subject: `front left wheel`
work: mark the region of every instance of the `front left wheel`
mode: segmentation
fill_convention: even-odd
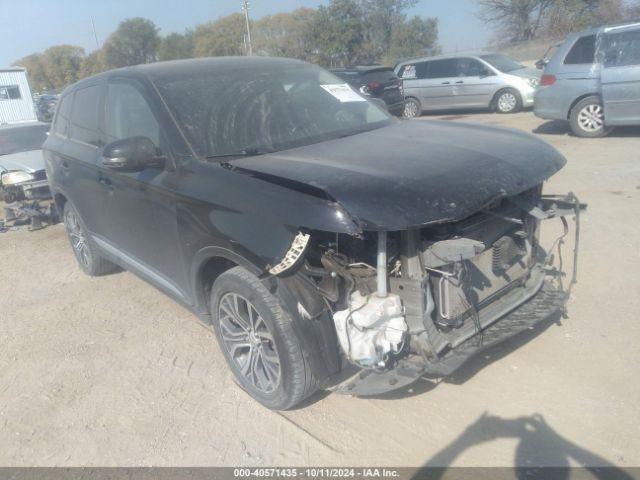
[[[221,274],[214,283],[211,293],[211,313],[214,328],[218,342],[239,386],[255,399],[270,409],[285,410],[295,406],[316,390],[316,384],[289,315],[282,307],[277,297],[268,290],[257,277],[242,267],[235,267]]]
[[[494,102],[495,110],[499,113],[503,114],[516,113],[522,109],[522,100],[520,94],[515,90],[510,88],[501,91],[497,93]]]

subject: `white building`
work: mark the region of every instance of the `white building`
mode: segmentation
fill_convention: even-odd
[[[27,73],[25,69],[17,67],[10,67],[12,68],[0,69],[0,124],[14,123],[37,120],[31,92],[27,78]]]

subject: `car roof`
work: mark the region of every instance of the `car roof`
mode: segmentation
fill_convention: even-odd
[[[415,62],[438,60],[460,58],[468,58],[481,57],[483,56],[501,54],[498,52],[469,52],[465,53],[447,54],[424,57],[414,58],[402,61],[397,64],[398,66],[408,64]]]
[[[230,57],[211,57],[157,62],[110,70],[91,77],[85,78],[66,88],[62,94],[63,96],[77,89],[92,83],[97,80],[116,76],[136,78],[145,77],[151,80],[175,79],[188,78],[193,75],[209,72],[214,72],[227,69],[243,69],[249,70],[278,69],[298,65],[310,65],[309,63],[298,60],[286,58],[264,57],[255,56],[251,57],[245,56]]]
[[[612,30],[628,28],[629,27],[640,27],[640,22],[636,21],[634,22],[625,22],[610,24],[601,25],[588,28],[573,34],[572,37],[580,37],[591,34],[595,34],[603,32],[607,32]]]
[[[383,65],[373,65],[365,66],[360,65],[356,66],[351,66],[335,68],[330,69],[330,71],[335,73],[346,72],[350,72],[367,73],[376,71],[393,70],[392,67],[387,66]]]

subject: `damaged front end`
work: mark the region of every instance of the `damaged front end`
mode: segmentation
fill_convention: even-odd
[[[4,203],[4,218],[1,228],[6,229],[10,223],[16,225],[28,224],[30,230],[38,230],[48,224],[56,223],[58,215],[54,205],[51,201],[52,197],[45,171],[41,170],[32,173],[24,171],[12,171],[4,172],[0,177],[0,198]]]
[[[291,248],[292,253],[274,273],[280,274],[298,264],[299,271],[321,296],[332,317],[343,361],[341,372],[325,382],[324,388],[356,395],[375,395],[404,386],[425,375],[440,377],[449,375],[478,351],[546,321],[555,314],[562,313],[572,285],[576,279],[580,210],[586,207],[572,194],[563,197],[543,195],[539,185],[518,195],[502,197],[476,213],[462,220],[393,232],[367,231],[358,236],[311,231],[299,234]],[[540,244],[540,226],[556,218],[562,231],[546,251]],[[572,216],[574,220],[572,272],[566,277],[562,249],[571,230],[569,220]]]

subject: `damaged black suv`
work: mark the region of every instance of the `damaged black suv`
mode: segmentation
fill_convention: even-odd
[[[137,274],[185,305],[211,326],[239,385],[268,408],[287,409],[299,403],[318,388],[358,395],[377,394],[407,385],[423,375],[447,376],[480,349],[534,326],[564,308],[568,288],[562,288],[563,272],[554,266],[558,257],[539,246],[539,226],[547,219],[560,218],[563,236],[569,232],[568,216],[579,218],[580,205],[574,197],[543,196],[541,184],[565,164],[563,156],[542,141],[517,131],[449,122],[396,120],[327,71],[304,62],[269,58],[214,58],[157,63],[107,72],[74,84],[62,94],[50,134],[44,146],[47,171],[57,207],[62,212],[69,238],[81,268],[90,275],[106,274],[121,267]]]

